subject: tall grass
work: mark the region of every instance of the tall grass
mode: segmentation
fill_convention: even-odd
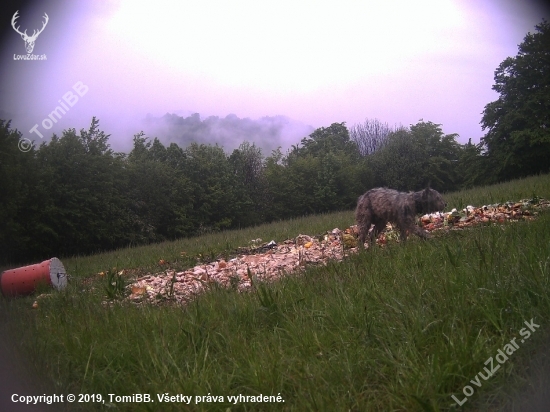
[[[509,201],[517,201],[521,199],[526,199],[538,196],[546,199],[550,199],[550,174],[545,174],[501,183],[488,186],[479,187],[446,194],[445,198],[449,206],[461,209],[469,205],[480,206],[489,204],[502,203]]]
[[[302,233],[321,233],[336,226],[352,224],[352,212],[312,217],[233,232],[227,232],[171,243],[64,261],[67,267],[78,272],[66,290],[39,300],[39,309],[31,309],[32,298],[0,301],[13,323],[12,337],[20,342],[58,393],[94,393],[123,395],[149,393],[156,403],[113,403],[114,410],[212,410],[304,411],[459,410],[451,395],[462,401],[464,385],[473,386],[475,392],[462,407],[485,409],[497,406],[492,399],[505,400],[510,389],[517,387],[529,359],[546,336],[550,319],[550,213],[542,214],[538,220],[452,232],[428,241],[413,239],[406,244],[376,248],[323,267],[311,267],[301,276],[289,276],[273,284],[255,283],[252,292],[244,293],[214,287],[186,307],[138,307],[128,304],[103,305],[105,280],[96,276],[90,285],[84,276],[110,266],[153,266],[159,258],[178,260],[182,248],[195,255],[210,250],[217,255],[256,238],[281,240]],[[448,203],[464,198],[467,205],[531,197],[530,188],[537,188],[537,196],[550,197],[548,175],[473,191],[447,195]],[[516,336],[520,348],[479,388],[470,383],[493,356]],[[225,403],[159,403],[155,394],[224,396]],[[280,395],[285,403],[229,403],[227,396]],[[541,327],[521,344],[519,332],[531,318]],[[91,410],[106,408],[104,404],[87,403],[79,406]]]
[[[251,240],[260,238],[266,242],[273,240],[278,242],[295,237],[299,234],[321,234],[336,227],[347,227],[353,223],[353,213],[348,211],[310,216],[270,223],[244,229],[211,233],[191,238],[185,238],[175,241],[169,241],[151,245],[125,248],[97,255],[72,257],[63,259],[63,263],[68,272],[77,277],[84,276],[100,272],[112,267],[125,268],[140,268],[144,270],[161,270],[165,268],[157,263],[162,259],[170,263],[171,267],[182,268],[194,265],[198,259],[205,260],[213,260],[218,257],[228,257],[240,247],[251,246]]]

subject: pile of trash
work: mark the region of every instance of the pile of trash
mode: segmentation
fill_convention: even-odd
[[[185,271],[166,270],[160,273],[152,274],[141,277],[128,287],[131,293],[127,299],[134,302],[172,300],[179,303],[185,303],[206,289],[212,283],[242,291],[249,289],[252,285],[252,281],[274,281],[287,274],[299,272],[308,265],[315,264],[325,264],[330,260],[342,260],[345,254],[356,249],[355,235],[350,234],[351,228],[343,232],[337,228],[320,236],[301,235],[278,244],[273,241],[248,248],[239,248],[240,254],[233,258],[226,261],[222,259],[205,264],[198,265]],[[354,239],[353,247],[347,248],[342,247],[342,239],[348,236]]]
[[[135,303],[151,302],[156,303],[168,301],[184,304],[205,290],[213,283],[240,291],[250,289],[253,281],[272,281],[291,273],[298,273],[309,265],[325,265],[331,260],[340,262],[347,254],[358,252],[358,230],[356,225],[343,230],[336,228],[321,235],[311,236],[302,234],[278,244],[274,240],[263,244],[261,239],[252,240],[250,247],[237,249],[237,256],[226,261],[222,259],[212,262],[198,265],[185,271],[168,270],[140,277],[127,287],[129,295],[126,299]],[[539,210],[550,207],[550,202],[543,199],[532,199],[478,207],[468,206],[459,212],[455,209],[449,212],[428,214],[421,217],[419,223],[423,229],[430,232],[438,230],[459,230],[481,224],[500,223],[525,219],[533,219]],[[376,244],[382,247],[389,241],[399,240],[399,233],[389,223],[387,229],[377,237]]]
[[[451,212],[443,213],[436,213],[425,215],[421,217],[421,224],[424,229],[430,231],[447,228],[450,229],[456,229],[474,226],[481,224],[492,223],[503,223],[506,221],[511,221],[528,220],[533,219],[540,210],[550,207],[550,201],[538,198],[522,200],[518,202],[508,202],[501,204],[485,205],[481,207],[468,206],[460,212],[453,208]]]

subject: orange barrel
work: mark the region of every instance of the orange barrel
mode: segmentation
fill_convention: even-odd
[[[34,292],[39,283],[53,286],[57,290],[63,289],[67,283],[67,276],[63,265],[60,260],[54,257],[41,263],[4,271],[0,277],[0,287],[3,295],[7,297],[30,294]]]

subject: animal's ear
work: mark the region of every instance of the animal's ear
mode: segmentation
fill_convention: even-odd
[[[428,182],[426,189],[430,189],[431,187],[431,178]]]
[[[424,202],[427,198],[428,200],[429,194],[429,189],[427,188],[421,191],[421,198]]]

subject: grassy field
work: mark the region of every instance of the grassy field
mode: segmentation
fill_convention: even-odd
[[[386,410],[427,411],[467,409],[493,410],[504,404],[520,386],[528,363],[541,350],[550,322],[550,213],[544,213],[536,220],[450,232],[425,242],[413,238],[405,245],[389,244],[323,267],[310,268],[302,276],[289,276],[274,284],[257,284],[250,294],[214,288],[185,308],[143,306],[124,304],[103,305],[106,281],[93,274],[113,267],[157,271],[159,258],[178,268],[192,265],[200,254],[204,260],[226,254],[256,238],[280,241],[301,234],[316,234],[354,223],[352,211],[291,220],[252,228],[91,256],[62,259],[71,276],[68,289],[39,300],[39,307],[32,310],[33,297],[0,300],[2,311],[9,323],[9,334],[49,383],[53,393],[101,394],[104,402],[89,402],[76,405],[85,410],[158,411],[184,410],[239,411],[377,411]],[[536,196],[550,199],[550,176],[546,175],[445,195],[450,208],[494,203]],[[154,403],[127,403],[107,395],[149,394]],[[158,402],[161,394],[193,396],[190,403]],[[258,402],[257,395],[270,396],[271,402]]]

